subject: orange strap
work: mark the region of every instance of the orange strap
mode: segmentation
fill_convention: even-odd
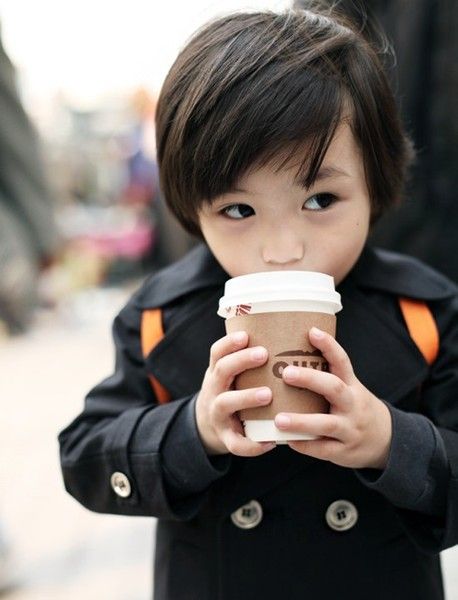
[[[145,359],[153,349],[164,337],[164,333],[162,323],[162,313],[161,309],[151,309],[143,311],[142,315],[141,324],[141,343],[143,355]],[[161,384],[156,378],[151,375],[149,377],[153,389],[160,404],[166,403],[170,401],[170,394]]]
[[[440,341],[438,329],[434,318],[431,311],[426,303],[406,298],[400,298],[399,301],[401,310],[407,326],[410,335],[428,364],[432,364],[435,360],[438,354]]]

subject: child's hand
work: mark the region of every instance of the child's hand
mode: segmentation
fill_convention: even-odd
[[[254,442],[246,438],[237,411],[247,408],[270,404],[272,397],[271,390],[267,387],[242,390],[233,390],[233,383],[236,376],[247,369],[258,367],[265,363],[268,357],[267,350],[261,347],[247,348],[249,335],[245,332],[234,332],[216,341],[211,348],[209,366],[206,372],[202,386],[196,402],[196,415],[197,427],[204,446],[208,454],[223,454],[229,452],[241,456],[255,456],[260,455],[274,448],[276,443],[264,442]]]
[[[312,327],[309,337],[312,345],[321,351],[329,364],[330,373],[301,367],[286,367],[283,372],[283,378],[286,383],[313,391],[325,397],[330,402],[330,414],[311,414],[279,413],[275,419],[276,426],[283,431],[291,431],[320,436],[317,440],[289,442],[290,447],[303,454],[350,468],[369,468],[384,469],[386,465],[392,436],[391,416],[386,405],[371,393],[356,377],[347,354],[331,335]]]

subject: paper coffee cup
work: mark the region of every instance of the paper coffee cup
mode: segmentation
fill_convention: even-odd
[[[335,336],[336,322],[336,313],[341,310],[340,294],[335,291],[333,278],[326,274],[304,271],[278,271],[248,274],[228,280],[225,285],[225,292],[219,303],[218,314],[226,319],[226,332],[245,330],[249,335],[250,346],[265,346],[269,354],[268,360],[263,366],[243,372],[235,380],[235,389],[245,389],[263,386],[271,387],[273,397],[272,402],[268,406],[249,409],[240,412],[246,436],[255,441],[275,441],[279,443],[296,440],[314,439],[314,436],[281,431],[275,426],[274,417],[280,412],[314,413],[319,412],[328,412],[329,405],[323,397],[313,392],[286,384],[282,378],[282,371],[288,364],[328,371],[328,365],[320,352],[310,344],[308,337],[309,330],[315,326]]]

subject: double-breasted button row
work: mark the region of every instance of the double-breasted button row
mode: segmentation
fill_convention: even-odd
[[[325,518],[328,525],[332,530],[340,532],[348,531],[358,522],[358,512],[354,504],[347,500],[342,499],[334,502],[328,507],[325,514]],[[239,529],[251,529],[259,525],[263,518],[263,510],[261,504],[256,500],[252,500],[239,508],[231,514],[231,520]]]
[[[131,486],[130,482],[128,478],[124,473],[120,472],[114,472],[110,479],[110,483],[113,490],[119,497],[126,498],[131,495]]]

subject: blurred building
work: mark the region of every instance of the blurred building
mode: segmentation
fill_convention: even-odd
[[[37,134],[24,109],[18,95],[15,72],[0,40],[0,319],[10,331],[20,331],[27,326],[36,303],[40,269],[53,258],[58,248],[58,234],[54,219],[53,199],[46,176]]]

